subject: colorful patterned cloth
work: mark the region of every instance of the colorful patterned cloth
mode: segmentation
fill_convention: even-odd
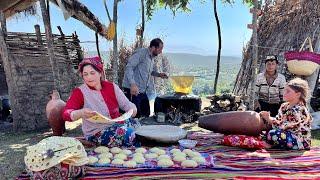
[[[252,149],[262,149],[266,146],[264,146],[264,141],[256,137],[249,136],[243,135],[226,135],[228,136],[224,136],[224,137],[222,140],[222,144],[224,145],[238,147]]]
[[[196,133],[189,134],[188,138],[197,140],[199,145],[194,149],[200,152],[215,155],[215,166],[212,168],[205,168],[201,169],[187,168],[183,169],[135,168],[130,169],[119,167],[86,167],[86,175],[82,179],[84,180],[99,179],[174,179],[172,178],[181,179],[193,178],[198,179],[320,179],[320,147],[311,147],[311,149],[307,151],[276,150],[276,149],[265,151],[266,150],[249,151],[245,149],[219,145],[223,137],[221,134],[196,132]],[[29,179],[30,177],[25,174],[21,174],[18,179]]]
[[[276,118],[273,122],[272,127],[275,129],[280,129],[284,131],[288,131],[291,133],[292,137],[296,139],[297,141],[297,148],[293,148],[296,149],[309,149],[311,145],[311,126],[312,118],[306,106],[301,103],[296,105],[292,107],[290,107],[289,103],[283,103],[280,108],[278,114]]]
[[[131,118],[130,119],[120,122],[114,123],[112,126],[108,127],[104,130],[95,134],[95,135],[88,137],[88,140],[102,145],[110,147],[123,146],[129,147],[133,146],[137,147],[141,146],[140,142],[137,141],[134,131],[134,129],[140,126],[141,126],[139,122],[138,121]]]

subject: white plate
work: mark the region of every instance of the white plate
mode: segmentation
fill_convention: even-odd
[[[142,126],[138,128],[137,128],[135,133],[148,139],[158,141],[158,142],[171,143],[177,142],[177,141],[186,137],[187,133],[186,131],[181,128],[177,126],[167,125],[145,125],[147,126]]]

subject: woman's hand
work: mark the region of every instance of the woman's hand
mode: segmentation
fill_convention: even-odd
[[[261,117],[267,120],[270,118],[270,112],[264,111],[262,111],[259,113]]]
[[[84,108],[82,109],[76,110],[71,113],[71,118],[74,122],[75,121],[81,118],[89,118],[97,114],[95,113],[97,112],[95,112],[88,108]]]
[[[81,108],[81,117],[86,119],[91,117],[97,114],[95,113],[97,112],[90,110],[92,109],[87,108],[83,108],[82,110]]]
[[[272,124],[271,119],[270,112],[264,111],[262,111],[259,113],[262,118],[266,120],[269,124]]]
[[[137,109],[135,108],[134,107],[132,115],[131,116],[131,117],[135,117],[137,113]]]

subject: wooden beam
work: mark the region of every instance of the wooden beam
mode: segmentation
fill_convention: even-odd
[[[43,44],[42,39],[40,27],[37,23],[34,27],[35,29],[35,31],[37,38],[38,43],[41,45]]]
[[[70,1],[72,0],[60,0],[63,1],[65,4],[65,8],[69,13],[73,15],[72,17],[80,21],[88,27],[96,32],[98,32],[101,36],[106,38],[107,27],[101,23],[95,15],[83,4],[76,0]],[[58,6],[59,6],[56,0],[49,0],[53,3]]]
[[[59,79],[60,81],[59,74],[59,70],[57,66],[57,63],[54,57],[54,51],[51,25],[50,23],[48,11],[47,12],[46,0],[40,0],[40,4],[42,15],[43,20],[46,34],[47,48],[47,49],[52,70],[54,79],[54,88],[60,92],[60,84]]]
[[[18,12],[20,12],[26,9],[35,4],[38,0],[19,0],[21,1],[17,1],[13,4],[11,4],[11,6],[4,10],[5,17],[7,18],[12,16]]]
[[[15,90],[17,87],[15,87],[15,81],[13,78],[12,70],[11,65],[9,58],[9,53],[5,39],[5,36],[1,27],[0,30],[0,56],[2,60],[5,73],[6,77],[6,82],[7,82],[9,98],[10,100],[13,117],[13,126],[15,130],[19,127],[19,123],[17,120],[16,114],[17,108],[15,99],[16,95]],[[4,15],[3,11],[0,11],[2,17]]]
[[[1,11],[0,14],[0,22],[1,28],[3,32],[4,37],[6,37],[7,33],[6,20],[4,13]]]
[[[252,17],[253,30],[252,39],[253,45],[252,50],[253,48],[252,55],[251,76],[251,81],[250,100],[250,106],[249,106],[251,110],[254,110],[255,90],[255,80],[258,69],[258,35],[257,31],[258,23],[258,18],[257,11],[253,11],[253,19]],[[255,0],[253,1],[254,5],[254,9],[257,9],[258,7],[258,0]]]

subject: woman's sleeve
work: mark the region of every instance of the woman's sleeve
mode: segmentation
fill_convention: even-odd
[[[309,124],[310,118],[308,114],[308,110],[305,108],[303,107],[299,109],[300,110],[294,111],[292,113],[293,115],[289,122],[291,123],[289,124],[287,129],[295,129],[299,127],[304,125],[305,124]]]
[[[62,116],[65,121],[72,121],[71,116],[71,112],[74,112],[72,111],[77,110],[83,108],[84,102],[84,98],[82,93],[80,89],[79,88],[76,88],[72,91],[71,95],[68,100],[64,109],[62,113],[63,113]]]
[[[135,104],[134,104],[128,100],[128,99],[120,88],[114,83],[113,84],[115,93],[119,106],[119,108],[126,112],[130,110],[131,109],[136,109],[136,108]]]

